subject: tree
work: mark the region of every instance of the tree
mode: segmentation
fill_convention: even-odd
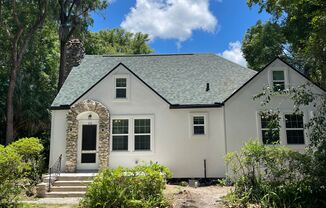
[[[97,10],[103,9],[107,7],[107,0],[58,0],[59,9],[59,13],[57,14],[59,21],[59,28],[60,50],[60,65],[59,70],[58,91],[64,83],[65,75],[66,51],[66,44],[76,32],[87,28],[88,25],[92,23],[92,19],[90,15],[90,12]]]
[[[0,3],[0,25],[3,29],[9,40],[11,45],[10,50],[11,51],[9,64],[6,66],[10,66],[10,76],[7,94],[6,107],[6,144],[10,143],[14,138],[13,130],[14,110],[14,105],[13,100],[17,77],[20,71],[21,64],[24,56],[29,46],[31,40],[39,28],[41,28],[45,20],[47,13],[48,4],[48,0],[40,1],[33,0],[29,1],[18,1],[14,0],[10,1],[2,0]]]
[[[283,46],[286,42],[283,34],[282,33],[282,28],[277,24],[269,21],[264,24],[259,20],[256,25],[248,29],[243,39],[242,49],[244,56],[248,63],[248,67],[258,71],[262,69],[269,62],[278,56],[284,56],[283,51]]]
[[[149,38],[147,34],[138,33],[134,34],[134,33],[127,32],[123,29],[119,28],[118,29],[106,30],[102,30],[98,32],[88,32],[85,36],[83,40],[86,54],[94,55],[103,54],[146,54],[154,52],[148,45]]]
[[[272,15],[271,21],[263,25],[264,29],[268,28],[270,23],[278,25],[279,29],[275,26],[273,31],[270,36],[276,36],[269,39],[275,44],[272,48],[270,43],[267,41],[258,41],[255,38],[249,39],[258,34],[262,34],[261,30],[252,29],[259,27],[259,23],[248,30],[248,31],[243,41],[248,43],[243,46],[245,56],[250,56],[249,54],[253,52],[256,53],[261,54],[267,51],[270,54],[274,54],[273,50],[283,44],[284,51],[280,54],[286,55],[288,61],[289,61],[324,88],[326,87],[326,9],[325,11],[326,3],[324,0],[301,0],[291,1],[281,0],[277,1],[273,0],[248,0],[248,6],[258,5],[260,8],[260,12],[264,10]],[[261,59],[254,62],[252,57],[251,58],[247,61],[255,66],[265,64],[269,61]],[[281,37],[278,42],[277,40],[280,37],[284,36],[285,42]],[[278,50],[274,53],[280,55]],[[262,46],[257,44],[263,44]]]

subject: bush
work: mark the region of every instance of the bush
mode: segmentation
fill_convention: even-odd
[[[30,138],[22,138],[12,143],[6,147],[11,149],[21,156],[22,160],[22,162],[26,164],[24,171],[24,177],[26,180],[24,187],[28,196],[32,195],[33,193],[32,189],[34,188],[36,184],[40,182],[41,176],[43,169],[44,163],[44,159],[42,153],[44,148],[42,144],[41,143],[40,139],[32,137]]]
[[[81,203],[81,207],[104,207],[108,208],[115,207],[126,207],[130,208],[147,207],[149,208],[154,207],[165,207],[167,203],[163,195],[163,191],[167,178],[171,176],[170,171],[165,167],[161,165],[151,163],[148,165],[140,165],[130,169],[120,167],[116,169],[106,169],[100,172],[98,176],[94,180],[94,181],[88,188],[85,196]]]
[[[0,207],[8,207],[12,204],[15,203],[17,195],[21,192],[21,189],[19,185],[23,182],[22,181],[23,170],[26,166],[22,163],[21,156],[14,151],[10,149],[3,147],[5,146],[0,145]]]
[[[310,179],[310,167],[313,166],[310,154],[302,154],[291,150],[283,146],[278,145],[266,146],[254,140],[249,140],[239,152],[230,153],[226,156],[226,160],[232,171],[230,177],[234,184],[235,190],[225,198],[232,203],[245,205],[248,203],[260,204],[264,207],[314,207],[319,204],[325,203],[324,199],[315,195],[313,184]]]

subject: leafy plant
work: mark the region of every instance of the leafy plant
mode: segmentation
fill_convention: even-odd
[[[85,197],[81,203],[81,207],[126,207],[130,208],[143,207],[165,207],[167,204],[162,192],[165,186],[166,181],[165,180],[171,176],[170,171],[165,167],[161,165],[153,163],[148,164],[150,165],[140,165],[133,168],[124,168],[120,167],[116,169],[106,169],[100,172],[98,176],[94,180],[94,181],[89,187],[86,193]]]

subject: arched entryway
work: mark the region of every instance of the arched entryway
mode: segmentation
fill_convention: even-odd
[[[96,163],[98,164],[98,168],[102,168],[107,167],[109,158],[109,115],[109,111],[104,105],[97,101],[91,100],[86,100],[72,105],[67,115],[67,125],[66,148],[66,161],[65,168],[66,172],[76,172],[78,163],[81,157],[80,144],[81,138],[82,140],[83,127],[84,125],[84,131],[88,131],[88,134],[95,135],[96,139]],[[88,153],[94,153],[91,151],[84,151],[85,155]],[[89,167],[92,169],[95,167],[94,165]]]

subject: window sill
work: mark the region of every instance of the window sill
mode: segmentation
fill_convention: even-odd
[[[115,98],[114,97],[113,102],[129,102],[129,99],[127,98]]]
[[[191,137],[189,138],[194,139],[199,139],[197,140],[202,139],[208,139],[208,135],[206,134],[202,135],[191,135]]]

